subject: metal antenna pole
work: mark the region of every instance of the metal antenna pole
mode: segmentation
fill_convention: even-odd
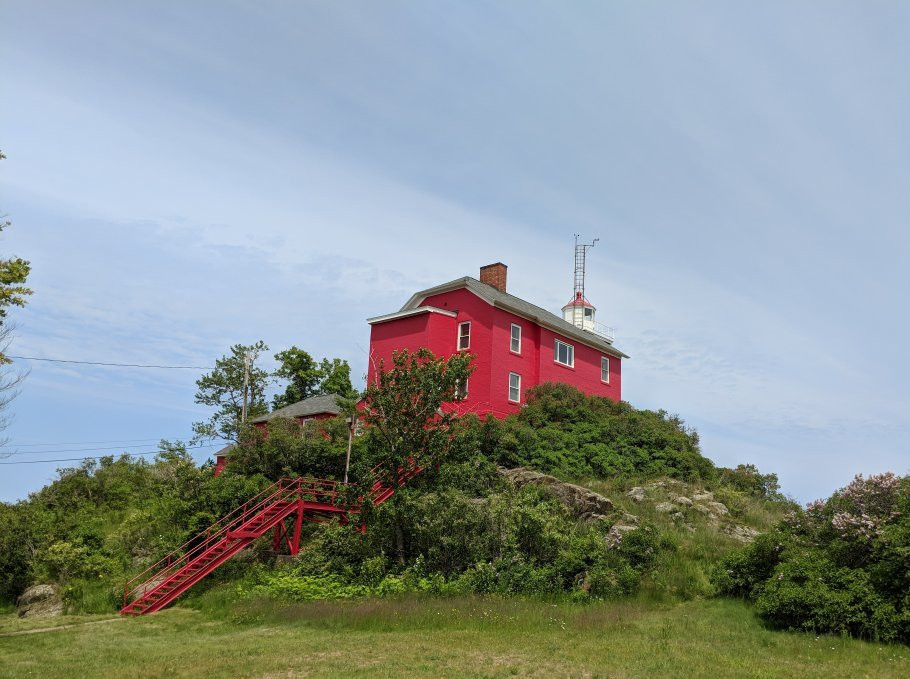
[[[583,327],[584,317],[584,307],[577,303],[585,299],[585,282],[586,250],[595,246],[600,238],[596,238],[589,244],[583,244],[579,245],[578,241],[579,235],[575,233],[575,264],[574,279],[573,302],[575,305],[573,308],[573,324],[577,327]]]

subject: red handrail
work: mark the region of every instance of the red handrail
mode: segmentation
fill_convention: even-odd
[[[124,589],[124,607],[129,601],[129,597],[153,581],[163,582],[169,575],[182,567],[207,550],[215,543],[227,537],[227,533],[257,516],[268,506],[280,501],[310,500],[335,505],[339,495],[339,487],[346,485],[336,481],[308,478],[279,480],[214,523],[204,531],[194,536],[126,583]],[[190,545],[204,536],[204,539],[191,547]],[[144,577],[151,573],[151,577]]]
[[[365,496],[359,496],[357,505],[338,505],[341,488],[355,485],[331,480],[311,478],[297,478],[279,480],[236,508],[131,579],[124,585],[124,608],[128,605],[130,596],[141,590],[143,595],[163,584],[173,574],[207,551],[215,544],[229,537],[229,533],[264,513],[268,507],[280,502],[308,500],[333,506],[351,513],[358,513]],[[410,459],[408,467],[398,467],[395,487],[386,485],[379,472],[383,465],[378,465],[371,469],[367,477],[369,486],[366,496],[374,505],[382,504],[401,486],[423,470],[414,459]]]

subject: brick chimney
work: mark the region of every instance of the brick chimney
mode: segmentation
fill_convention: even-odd
[[[504,293],[506,292],[507,266],[500,262],[480,267],[480,281],[491,286]]]

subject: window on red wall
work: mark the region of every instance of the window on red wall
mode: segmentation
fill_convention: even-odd
[[[470,348],[470,330],[471,322],[464,322],[459,324],[458,329],[458,339],[457,344],[458,350],[465,350]]]
[[[463,380],[459,380],[456,384],[455,395],[457,400],[465,400],[468,396],[468,379],[466,378]]]
[[[601,378],[602,382],[609,384],[609,358],[605,357],[602,357],[601,362]]]
[[[570,367],[574,367],[574,347],[571,345],[557,339],[555,340],[554,355],[554,360],[558,363]]]
[[[510,350],[515,353],[521,353],[521,333],[522,329],[520,325],[512,323],[511,326]]]
[[[521,388],[521,376],[516,373],[510,373],[509,378],[508,401],[517,403],[520,402]]]

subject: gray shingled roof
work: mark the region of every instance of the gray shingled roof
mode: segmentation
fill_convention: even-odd
[[[215,453],[214,454],[215,458],[227,456],[236,446],[232,443],[233,444],[229,444]]]
[[[492,305],[499,307],[535,321],[564,336],[573,338],[587,345],[601,350],[605,353],[622,358],[630,357],[598,335],[581,329],[548,311],[508,293],[504,293],[493,287],[471,277],[464,277],[415,293],[401,309],[403,311],[415,308],[427,297],[457,289],[466,288]]]
[[[337,401],[338,396],[334,394],[326,394],[307,398],[251,420],[252,423],[266,422],[276,417],[294,418],[311,416],[322,413],[340,414],[341,410]]]

